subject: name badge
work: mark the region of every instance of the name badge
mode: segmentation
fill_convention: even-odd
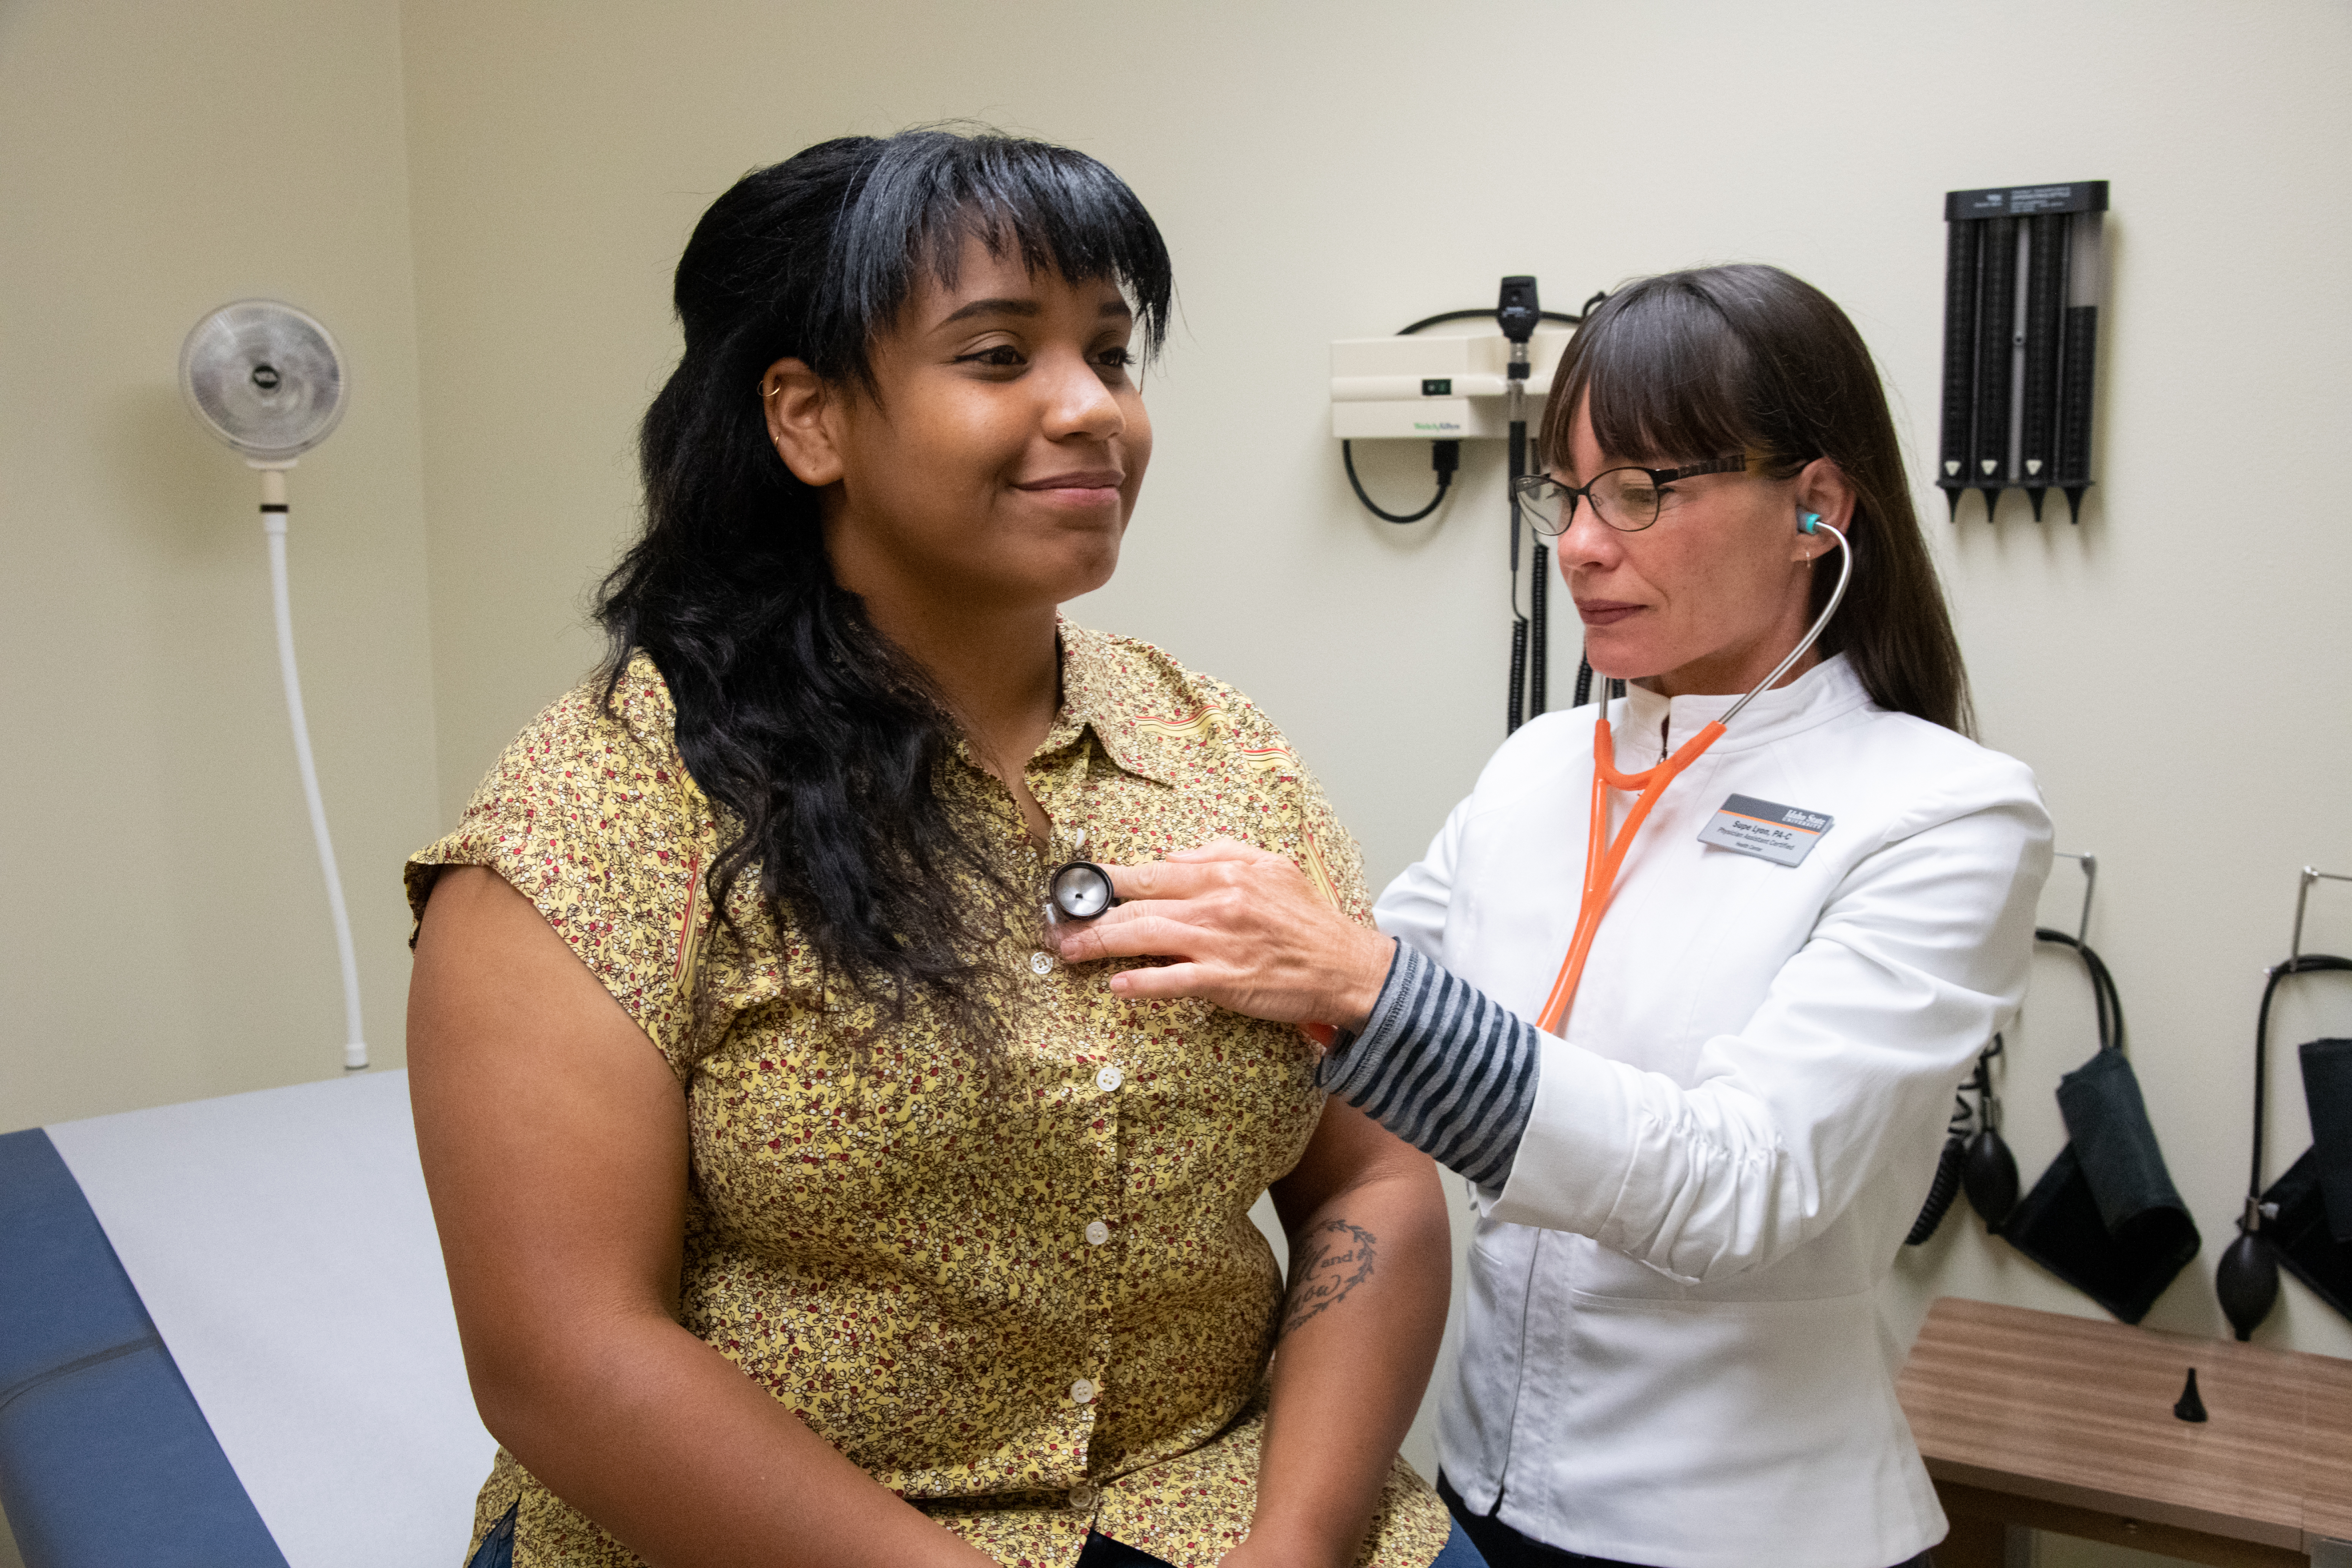
[[[1698,836],[1701,842],[1763,858],[1789,868],[1800,865],[1821,837],[1834,826],[1830,816],[1733,793]]]

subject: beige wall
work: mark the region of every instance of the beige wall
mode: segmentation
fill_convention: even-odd
[[[335,1075],[344,1036],[339,968],[280,693],[256,477],[184,412],[174,382],[182,337],[207,311],[243,295],[287,298],[326,321],[352,363],[352,395],[341,427],[290,475],[292,605],[317,755],[362,956],[364,1009],[379,1062],[398,1063],[406,961],[396,865],[436,820],[406,174],[396,5],[220,0],[188,5],[21,0],[0,9],[0,576],[8,588],[0,625],[0,789],[8,805],[0,850],[0,1129]]]
[[[198,430],[175,391],[176,353],[190,326],[229,299],[276,295],[310,309],[335,331],[352,367],[352,398],[341,428],[291,474],[293,607],[320,776],[346,874],[370,1033],[379,1063],[397,1064],[407,965],[394,867],[437,819],[397,5],[226,0],[168,6],[112,0],[13,0],[0,6],[0,1130],[335,1075],[345,1035],[336,956],[280,697],[255,476]],[[17,1559],[0,1526],[0,1565]]]
[[[1327,342],[1491,299],[1499,274],[1534,270],[1559,309],[1630,274],[1713,259],[1769,259],[1811,278],[1849,306],[1879,354],[1919,454],[1933,450],[1944,190],[2014,180],[2110,178],[2117,205],[2098,491],[2081,527],[2028,522],[2016,497],[2000,526],[1933,522],[1976,671],[1987,737],[2038,768],[2067,847],[2102,855],[2105,894],[2093,927],[2133,1013],[2137,1058],[2179,1182],[2218,1253],[2242,1180],[2246,1061],[2258,967],[2281,956],[2294,866],[2352,860],[2338,807],[2352,747],[2344,693],[2317,684],[2352,661],[2352,635],[2330,604],[2352,564],[2315,453],[2341,415],[2352,308],[2312,279],[2342,247],[2351,114],[2333,82],[2352,57],[2341,6],[2196,7],[1971,5],[1454,6],[1439,32],[1421,7],[1035,5],[980,10],[887,0],[859,6],[477,6],[415,0],[405,7],[443,805],[452,812],[510,732],[593,657],[579,605],[633,521],[630,429],[675,351],[666,274],[699,209],[741,171],[826,136],[965,115],[1076,143],[1118,168],[1153,208],[1175,251],[1183,320],[1150,393],[1160,446],[1119,578],[1072,613],[1153,638],[1248,690],[1293,732],[1385,878],[1408,863],[1498,739],[1504,623],[1497,450],[1483,447],[1441,521],[1396,530],[1355,508],[1327,434]],[[2030,1181],[2063,1141],[2050,1090],[2092,1047],[2075,975],[2048,961],[2010,1072],[2011,1129]],[[1947,1291],[2095,1313],[1961,1215],[1901,1269],[1887,1311],[1901,1334]],[[2352,1329],[2291,1284],[2266,1342],[2352,1354]],[[2220,1330],[2201,1262],[2150,1319],[2194,1333]],[[1426,483],[1423,449],[1372,454],[1366,466],[1393,504]],[[2173,736],[2222,714],[2218,766],[2200,773]],[[2314,923],[2318,942],[2352,943],[2352,894],[2338,894]],[[2306,1140],[2290,1072],[2280,1073],[2280,1154]],[[2251,493],[2200,471],[2228,463],[2269,474]]]
[[[1879,355],[1918,455],[1933,450],[1945,189],[2007,181],[2108,177],[2116,194],[2098,470],[2084,524],[2032,523],[2013,496],[1996,528],[1923,490],[1976,674],[1987,739],[2036,766],[2067,847],[2098,852],[2105,879],[2092,934],[2118,975],[2145,1088],[2181,1186],[2218,1252],[2242,1183],[2247,1064],[2259,967],[2283,956],[2295,866],[2352,863],[2341,807],[2352,742],[2340,672],[2352,666],[2352,621],[2336,611],[2352,550],[2329,505],[2352,308],[2325,279],[2345,241],[2352,105],[2331,83],[2352,60],[2352,23],[2339,5],[2202,5],[1678,7],[1461,5],[1434,31],[1420,8],[918,5],[487,7],[415,0],[405,9],[443,805],[452,811],[513,729],[593,656],[578,609],[632,523],[631,426],[674,352],[666,272],[699,208],[740,172],[822,137],[964,114],[1072,142],[1107,159],[1150,203],[1175,250],[1183,320],[1149,390],[1160,447],[1118,580],[1072,613],[1154,638],[1247,689],[1294,733],[1386,878],[1411,859],[1501,735],[1502,577],[1497,447],[1481,446],[1441,521],[1392,529],[1355,508],[1327,434],[1327,342],[1491,299],[1500,273],[1534,270],[1558,309],[1630,274],[1713,259],[1768,259],[1815,279],[1849,307]],[[2077,973],[2051,958],[2011,1054],[2010,1127],[2030,1181],[2063,1141],[2050,1090],[2092,1047]],[[1894,1311],[1905,1322],[1941,1290],[2096,1310],[1957,1219],[1926,1255],[1906,1258]],[[2347,1353],[2352,1329],[2293,1286],[2265,1339]],[[2219,1328],[2200,1264],[2150,1321],[2195,1332]],[[1425,448],[1367,460],[1392,504],[1422,490]],[[2312,925],[2317,946],[2352,944],[2352,893],[2323,889]],[[2290,1008],[2284,1038],[2345,1026],[2349,994]],[[2307,1139],[2291,1068],[2277,1073],[2280,1157]],[[2072,927],[2073,872],[2061,869],[2046,917]]]
[[[1150,393],[1160,447],[1119,580],[1072,613],[1152,638],[1248,690],[1293,732],[1385,878],[1410,860],[1497,740],[1505,637],[1496,448],[1480,446],[1441,521],[1398,530],[1357,510],[1327,435],[1326,344],[1491,298],[1500,273],[1535,271],[1555,309],[1633,273],[1720,258],[1785,264],[1845,302],[1881,358],[1924,478],[1936,419],[1943,191],[2009,181],[2107,177],[2116,194],[2097,489],[2081,528],[1929,507],[1991,742],[2033,763],[2069,847],[2103,858],[2094,936],[2120,982],[2148,1102],[2210,1246],[2149,1321],[2215,1333],[2209,1278],[2242,1184],[2247,1061],[2260,967],[2283,956],[2296,866],[2350,868],[2349,534],[2333,505],[2352,324],[2341,271],[2352,161],[2352,17],[2340,4],[1811,5],[1100,5],[452,4],[131,8],[47,3],[0,9],[7,539],[17,680],[0,698],[21,828],[7,835],[5,1126],[331,1072],[334,973],[270,670],[262,563],[243,472],[194,432],[168,386],[179,333],[222,299],[280,291],[331,321],[361,366],[352,420],[297,476],[297,610],[383,1058],[394,1058],[403,926],[388,868],[456,809],[508,736],[594,657],[583,598],[633,525],[632,426],[675,352],[667,274],[696,216],[737,174],[824,136],[963,115],[1075,143],[1109,161],[1150,203],[1175,250],[1183,317]],[[2049,959],[2011,1048],[2010,1130],[2031,1180],[2062,1140],[2050,1089],[2092,1047],[2078,975]],[[2095,1313],[1962,1215],[1901,1268],[1887,1310],[1900,1330],[1944,1291]],[[2352,1329],[2291,1283],[2265,1342],[2352,1354]],[[2347,1030],[2352,995],[2319,982],[2282,1017],[2281,1039]],[[1423,452],[1370,453],[1367,477],[1394,503],[1421,490]],[[2291,1066],[2280,1064],[2273,1171],[2308,1137]],[[2317,893],[2310,944],[2352,949],[2352,891]],[[2072,926],[2073,872],[2061,868],[2044,917]]]

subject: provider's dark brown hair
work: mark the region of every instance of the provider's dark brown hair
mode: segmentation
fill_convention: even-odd
[[[1611,456],[1664,467],[1746,450],[1774,478],[1789,478],[1815,458],[1835,462],[1857,496],[1847,541],[1853,553],[1853,585],[1818,646],[1823,654],[1843,652],[1876,704],[1970,734],[1973,719],[1964,663],[1910,494],[1898,439],[1878,374],[1858,331],[1839,307],[1811,285],[1769,265],[1727,265],[1659,275],[1626,284],[1589,314],[1565,353],[1541,430],[1546,452],[1564,452],[1575,408],[1587,401],[1594,437]],[[1835,578],[1824,571],[1813,582],[1815,609],[1825,602]]]

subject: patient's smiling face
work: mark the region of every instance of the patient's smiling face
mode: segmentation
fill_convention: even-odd
[[[922,272],[911,298],[869,348],[875,387],[828,384],[809,416],[816,428],[795,428],[787,360],[769,371],[771,427],[789,465],[822,493],[827,548],[844,586],[916,578],[976,604],[1057,605],[1099,586],[1110,578],[1151,450],[1150,427],[1132,370],[1133,314],[1109,279],[1073,281],[1050,269],[1029,272],[1016,252],[996,257],[975,237],[965,239],[952,284]]]

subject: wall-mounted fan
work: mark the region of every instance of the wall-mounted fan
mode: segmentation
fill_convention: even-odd
[[[261,476],[261,511],[269,556],[278,656],[299,766],[326,887],[341,962],[347,1028],[343,1061],[347,1070],[367,1067],[353,940],[314,763],[297,668],[290,616],[286,536],[288,516],[286,471],[336,428],[346,401],[347,379],[340,351],[323,324],[292,306],[268,300],[245,300],[224,306],[197,323],[183,344],[179,365],[181,389],[192,412],[209,432],[240,454]]]

